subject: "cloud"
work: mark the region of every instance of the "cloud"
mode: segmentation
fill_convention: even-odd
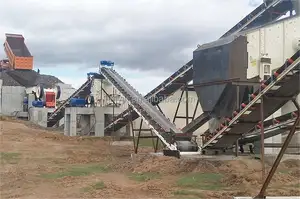
[[[158,75],[153,71],[152,71],[130,70],[125,68],[119,68],[118,66],[115,68],[121,76],[125,77],[127,82],[130,84],[143,95],[145,95],[162,82],[167,78],[170,74],[166,72],[162,72],[162,73]],[[86,77],[86,73],[91,72],[95,72],[99,69],[97,68],[90,68],[92,69],[87,69],[83,71],[80,72],[82,73],[73,73],[72,77],[69,76],[71,75],[65,74],[60,75],[59,73],[54,74],[60,79],[60,80],[67,84],[71,84],[74,88],[78,89],[87,79]],[[48,73],[51,71],[43,71]]]
[[[260,5],[263,1],[264,0],[249,0],[249,6],[256,7]]]
[[[28,46],[34,57],[36,67],[56,67],[60,65],[72,65],[76,68],[83,67],[93,67],[104,59],[112,60],[123,68],[139,69],[145,71],[162,68],[166,71],[173,72],[192,58],[192,50],[196,48],[197,44],[211,41],[216,39],[253,9],[249,6],[247,1],[235,0],[229,0],[225,1],[219,0],[142,0],[87,0],[83,2],[79,0],[51,0],[46,1],[32,0],[16,0],[12,1],[0,0],[1,7],[0,18],[1,22],[0,32],[9,32],[20,33],[24,35]],[[4,41],[4,33],[0,38]]]

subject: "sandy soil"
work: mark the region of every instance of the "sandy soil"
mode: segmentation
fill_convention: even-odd
[[[1,157],[0,183],[1,199],[10,198],[191,198],[232,198],[232,196],[254,196],[258,193],[261,183],[261,167],[259,161],[249,157],[243,157],[235,160],[225,161],[215,161],[188,159],[180,160],[168,157],[159,157],[147,155],[141,155],[131,160],[132,147],[128,146],[112,146],[110,141],[106,140],[77,137],[78,138],[65,137],[58,132],[35,128],[19,121],[0,121],[1,143],[0,147]],[[300,195],[300,173],[299,168],[300,162],[295,160],[285,160],[280,166],[268,191],[268,195],[292,195],[296,196]],[[222,176],[213,182],[209,180],[215,176]],[[143,147],[142,152],[146,153],[152,149]],[[203,181],[201,177],[209,179]]]

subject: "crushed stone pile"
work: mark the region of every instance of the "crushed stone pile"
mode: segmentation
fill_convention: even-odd
[[[21,86],[21,84],[19,83],[6,73],[7,72],[0,71],[0,78],[2,81],[2,85],[5,86]]]
[[[52,87],[57,83],[64,83],[56,77],[50,75],[40,74],[33,70],[11,70],[9,71],[1,71],[0,74],[0,78],[3,82],[2,83],[3,86],[19,86],[30,87],[38,85],[42,85],[44,87]]]

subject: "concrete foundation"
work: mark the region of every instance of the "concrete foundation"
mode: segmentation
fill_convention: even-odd
[[[68,107],[65,109],[64,126],[64,135],[69,136],[78,136],[78,135],[82,136],[93,135],[99,137],[103,137],[104,135],[104,129],[106,121],[106,115],[112,115],[113,112],[116,115],[120,114],[123,111],[120,109],[115,107],[113,111],[113,107]]]
[[[34,123],[43,127],[47,127],[47,121],[48,113],[50,113],[54,111],[54,109],[42,108],[30,107],[28,113],[29,113],[28,116],[29,121],[33,122]]]
[[[11,116],[16,116],[17,113],[23,111],[23,101],[25,94],[25,87],[19,86],[4,86],[2,85],[2,81],[0,78],[0,115]]]

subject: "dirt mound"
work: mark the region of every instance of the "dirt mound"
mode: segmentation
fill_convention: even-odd
[[[255,170],[253,171],[261,170],[261,165],[260,161],[253,159],[240,159],[242,160],[237,160],[223,161],[221,166],[219,168],[220,171],[224,172],[235,173],[235,172],[240,173],[245,171],[246,170]]]
[[[172,185],[164,181],[158,180],[154,180],[150,182],[146,182],[140,185],[137,186],[138,190],[140,190],[144,192],[148,193],[152,195],[152,197],[167,197],[169,195],[169,191],[166,191],[171,189]]]
[[[300,168],[297,168],[297,169],[291,172],[291,175],[295,177],[300,179]]]
[[[300,160],[296,159],[288,159],[284,161],[280,164],[286,167],[287,168],[300,168]]]
[[[245,173],[233,173],[226,175],[224,179],[222,180],[223,182],[224,183],[229,186],[240,186],[242,185],[246,187],[251,185],[253,186],[257,185],[261,185],[262,181],[262,175],[260,171],[248,171],[246,176]],[[278,173],[277,171],[273,177],[271,183],[272,184],[276,184],[289,183],[296,180],[294,176],[288,174]]]
[[[140,173],[151,172],[165,174],[170,174],[170,175],[182,173],[193,172],[218,172],[218,167],[222,164],[218,161],[212,161],[200,159],[178,159],[174,157],[161,156],[157,156],[146,154],[144,155],[137,155],[132,159],[128,159],[121,163],[111,165],[115,170],[128,171]]]

